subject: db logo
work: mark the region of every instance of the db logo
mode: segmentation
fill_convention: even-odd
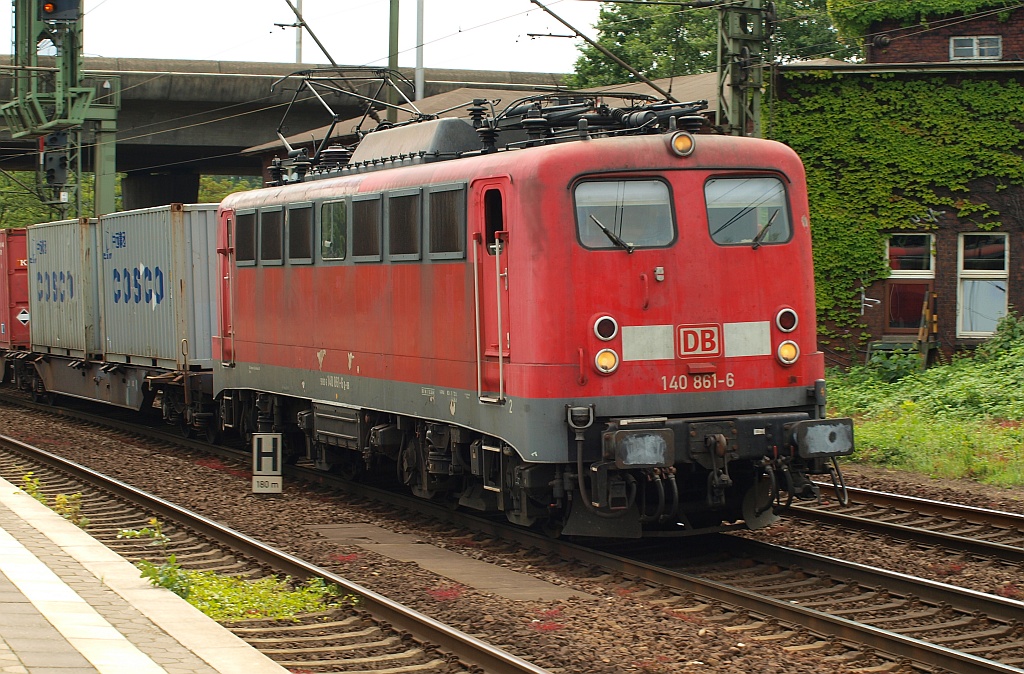
[[[679,341],[679,348],[678,355],[682,358],[701,356],[701,357],[716,356],[721,355],[720,336],[720,326],[716,324],[700,324],[696,325],[682,325],[678,327]]]

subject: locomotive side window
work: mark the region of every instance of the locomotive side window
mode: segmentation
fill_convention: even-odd
[[[235,251],[236,263],[241,266],[250,266],[255,264],[256,256],[256,212],[238,213],[235,230]]]
[[[352,255],[358,261],[381,261],[381,199],[378,195],[370,198],[354,198],[352,204]]]
[[[419,189],[412,193],[388,195],[387,206],[388,255],[391,260],[420,260],[421,238],[421,201]]]
[[[348,206],[345,201],[325,202],[321,207],[321,260],[343,260],[346,255],[346,246],[348,235]]]
[[[460,186],[455,188],[431,188],[428,192],[429,251],[431,259],[462,259],[465,248],[464,240],[465,234],[466,193],[464,187]]]
[[[668,184],[658,180],[601,180],[580,182],[575,188],[574,193],[579,241],[583,246],[593,249],[625,248],[630,250],[634,247],[666,247],[675,240],[675,228]]]
[[[495,255],[495,249],[493,246],[497,232],[505,230],[504,222],[503,201],[502,192],[498,189],[489,189],[484,194],[484,213],[486,233],[485,247],[489,255]]]
[[[312,262],[312,229],[313,211],[311,205],[288,209],[287,217],[288,261],[294,264],[308,264]]]
[[[264,210],[260,212],[260,260],[262,265],[280,265],[283,261],[283,211],[279,208],[272,210]]]
[[[712,178],[705,183],[705,195],[710,235],[716,243],[725,245],[734,244],[752,244],[761,245],[785,243],[791,238],[792,230],[787,204],[785,189],[781,180],[773,177],[744,177],[740,178]]]

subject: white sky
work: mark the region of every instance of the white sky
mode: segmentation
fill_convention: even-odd
[[[283,0],[85,0],[85,54],[91,56],[295,63],[296,29],[275,27],[274,23],[291,24],[296,18]],[[528,0],[425,0],[424,41],[424,63],[425,67],[544,72],[572,72],[580,40],[548,37],[530,38],[527,33],[570,34],[569,30]],[[337,63],[344,65],[387,65],[390,0],[302,0],[302,15]],[[543,3],[578,29],[594,38],[593,24],[598,20],[599,3],[585,0],[550,0]],[[416,0],[400,0],[400,66],[415,66]],[[303,37],[303,60],[307,63],[328,63],[314,42],[306,33]],[[11,11],[0,11],[0,28],[10,35]],[[9,41],[3,52],[12,50]]]

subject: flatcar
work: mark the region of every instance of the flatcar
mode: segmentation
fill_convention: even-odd
[[[564,535],[621,538],[694,534],[727,526],[764,527],[794,499],[816,499],[812,475],[825,474],[842,484],[836,458],[853,451],[852,420],[825,418],[824,356],[817,348],[810,227],[803,165],[792,149],[773,141],[702,133],[701,104],[668,104],[632,97],[616,108],[601,94],[529,97],[488,118],[484,101],[473,101],[469,118],[422,119],[373,131],[354,148],[322,146],[311,159],[299,150],[273,165],[269,186],[231,195],[218,205],[179,205],[28,228],[29,345],[7,345],[19,383],[41,397],[68,395],[135,409],[160,408],[166,420],[215,440],[280,432],[287,458],[361,479],[398,483],[422,498],[443,500]]]
[[[424,498],[439,498],[567,535],[614,537],[685,534],[739,521],[752,529],[767,525],[791,499],[815,499],[818,490],[807,476],[839,472],[835,458],[853,450],[852,421],[825,418],[824,358],[817,348],[810,228],[804,172],[797,154],[779,142],[680,131],[694,116],[652,105],[615,110],[593,97],[573,107],[532,99],[517,107],[526,138],[498,147],[499,125],[484,120],[436,119],[370,133],[340,165],[315,176],[278,167],[273,186],[228,196],[218,209],[218,331],[213,340],[217,432],[282,432],[287,452],[326,470],[396,479]]]

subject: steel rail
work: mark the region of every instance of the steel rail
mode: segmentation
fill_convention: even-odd
[[[568,547],[560,553],[574,556],[581,562],[597,565],[709,598],[798,625],[802,625],[820,634],[832,636],[869,647],[881,652],[961,674],[1022,674],[1022,669],[868,625],[720,582],[615,555],[576,546]],[[725,535],[717,535],[707,548],[760,549],[778,563],[796,563],[838,576],[849,576],[866,585],[876,586],[883,582],[887,588],[898,587],[902,591],[940,603],[949,601],[951,597],[964,599],[967,607],[1009,620],[1019,620],[1024,613],[1024,603],[975,592],[818,555],[749,541]]]
[[[844,513],[801,506],[794,506],[791,510],[791,514],[801,519],[823,523],[911,541],[922,544],[938,546],[970,554],[993,558],[1012,563],[1024,563],[1024,548],[968,537],[890,522],[886,522]]]
[[[96,486],[120,498],[129,501],[223,544],[289,576],[302,579],[319,577],[351,594],[357,595],[368,612],[385,621],[398,631],[408,633],[423,644],[429,644],[454,654],[465,664],[494,674],[550,674],[546,670],[391,600],[362,586],[227,527],[196,513],[76,463],[9,437],[0,435],[0,447],[28,455],[34,459]]]
[[[847,490],[852,497],[859,497],[861,503],[902,510],[910,509],[925,514],[946,517],[950,519],[969,519],[995,526],[1024,529],[1024,515],[1020,514],[928,499],[860,488],[848,487]],[[834,497],[835,493],[831,484],[823,483],[816,483],[822,491]],[[851,498],[851,504],[855,501]]]

